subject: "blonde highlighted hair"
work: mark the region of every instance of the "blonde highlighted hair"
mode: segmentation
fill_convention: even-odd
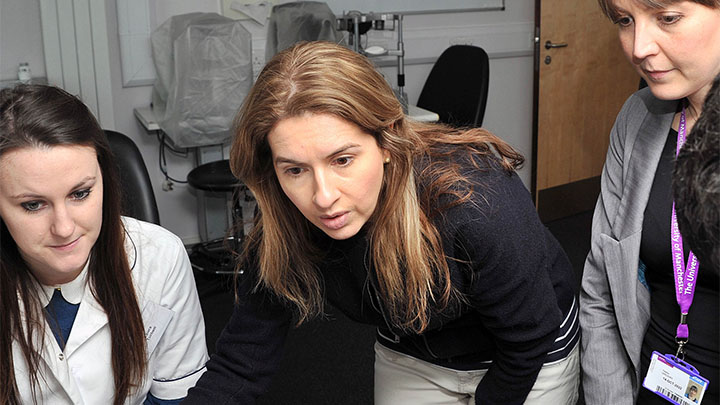
[[[259,210],[253,230],[246,239],[243,262],[254,261],[259,269],[258,283],[295,306],[301,322],[323,311],[322,283],[315,267],[320,255],[311,240],[312,225],[284,194],[275,174],[267,135],[280,120],[305,114],[332,114],[356,125],[375,138],[380,148],[388,152],[392,163],[385,166],[383,183],[376,209],[368,223],[371,259],[378,278],[380,296],[392,323],[397,327],[420,333],[427,327],[430,311],[445,307],[453,294],[448,266],[438,231],[431,221],[431,202],[443,194],[454,194],[458,204],[470,198],[470,187],[463,193],[456,192],[458,184],[469,183],[460,172],[460,167],[441,159],[416,174],[415,163],[421,158],[430,161],[450,150],[466,149],[470,155],[488,155],[497,152],[504,167],[509,171],[522,163],[522,157],[499,139],[483,129],[457,130],[434,124],[423,124],[407,120],[391,88],[367,58],[339,45],[327,42],[303,42],[281,52],[269,61],[259,76],[237,116],[230,160],[232,171],[254,194]],[[418,195],[416,184],[417,175],[434,179],[422,195]]]

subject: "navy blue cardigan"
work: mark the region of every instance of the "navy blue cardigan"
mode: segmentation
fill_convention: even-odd
[[[378,326],[378,341],[385,346],[432,363],[459,370],[489,369],[476,390],[476,404],[521,404],[529,392],[543,363],[565,357],[578,341],[575,298],[577,285],[568,259],[560,245],[540,221],[526,189],[516,174],[503,171],[493,159],[483,159],[484,167],[480,170],[467,166],[465,172],[474,183],[472,200],[450,209],[431,219],[439,229],[451,274],[453,288],[465,297],[464,301],[432,312],[430,327],[421,335],[406,333],[396,328],[388,321],[379,297],[375,272],[369,259],[369,243],[364,231],[345,241],[336,241],[324,236],[317,237],[319,245],[329,253],[319,265],[326,299],[352,320]],[[240,284],[240,300],[229,322],[216,344],[217,352],[207,364],[207,372],[189,393],[186,404],[250,404],[266,390],[281,360],[283,344],[292,318],[292,310],[267,291],[250,292],[255,283],[254,272],[249,268]]]

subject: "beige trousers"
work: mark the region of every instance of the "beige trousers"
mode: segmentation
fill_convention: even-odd
[[[460,371],[435,365],[392,350],[376,342],[375,347],[375,405],[401,405],[405,404],[422,405],[475,405],[475,389],[488,370]],[[567,358],[543,366],[525,404],[540,405],[575,405],[578,399],[580,370],[579,359],[579,349],[577,345]]]

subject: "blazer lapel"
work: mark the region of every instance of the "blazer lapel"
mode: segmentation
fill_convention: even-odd
[[[637,325],[646,325],[649,317],[650,294],[646,287],[638,282],[639,257],[643,219],[651,188],[662,151],[674,117],[676,102],[661,101],[653,99],[656,103],[648,100],[650,112],[646,115],[639,128],[637,136],[624,157],[627,166],[624,170],[623,194],[614,226],[618,241],[605,241],[607,267],[620,270],[608,273],[611,289],[617,292],[612,295],[618,298],[614,305],[619,320],[618,326],[636,371],[639,370],[639,357],[645,328],[639,329]]]
[[[670,129],[675,112],[673,108],[659,115],[647,114],[640,128],[629,155],[624,156],[628,164],[624,178],[623,195],[617,217],[622,221],[615,224],[618,238],[621,240],[633,233],[640,231],[642,227],[643,217],[656,171],[665,142]]]

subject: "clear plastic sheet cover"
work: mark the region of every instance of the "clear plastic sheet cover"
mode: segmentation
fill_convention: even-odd
[[[249,91],[253,82],[251,34],[237,21],[214,13],[191,13],[171,17],[155,30],[151,36],[153,58],[156,70],[156,77],[152,97],[154,114],[159,125],[177,147],[196,147],[224,143],[231,137],[232,123],[234,117]]]
[[[342,33],[338,32],[335,27],[336,23],[336,16],[325,2],[304,1],[281,4],[274,6],[270,15],[267,33],[266,60],[270,59],[277,53],[302,40],[309,41],[322,40],[344,44]]]

